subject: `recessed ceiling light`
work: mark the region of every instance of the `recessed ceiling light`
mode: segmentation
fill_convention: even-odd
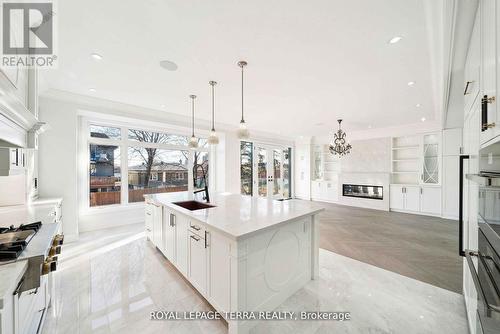
[[[164,108],[167,106],[165,104],[160,104],[162,105],[159,107]]]
[[[411,81],[407,83],[409,85],[407,86],[411,86],[410,87],[415,85],[415,82],[413,81]]]
[[[424,118],[423,116],[421,119],[422,122],[425,122],[426,120],[425,116]]]
[[[176,71],[178,69],[178,65],[172,61],[167,60],[164,60],[160,61],[160,66],[165,69],[169,71]]]
[[[93,53],[90,55],[93,59],[98,60],[102,60],[103,58],[101,55],[96,53]]]
[[[372,125],[368,125],[368,128],[371,129],[372,127]]]
[[[398,42],[403,38],[399,36],[396,36],[391,39],[389,41],[390,44],[394,44]]]
[[[415,107],[420,108],[421,106],[421,104],[419,103],[415,105],[417,106]]]
[[[96,89],[94,88],[89,88],[89,91],[92,92],[96,92]]]

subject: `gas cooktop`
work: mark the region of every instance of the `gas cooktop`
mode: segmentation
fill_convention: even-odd
[[[16,259],[22,252],[25,249],[29,242],[40,228],[42,224],[41,222],[35,222],[37,223],[22,224],[17,227],[11,226],[7,228],[0,227],[0,261],[4,261]]]

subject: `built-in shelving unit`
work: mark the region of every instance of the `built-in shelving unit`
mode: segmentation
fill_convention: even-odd
[[[403,137],[397,137],[392,139],[392,157],[391,166],[392,178],[391,183],[402,184],[418,184],[420,177],[420,148],[421,136],[407,136]]]

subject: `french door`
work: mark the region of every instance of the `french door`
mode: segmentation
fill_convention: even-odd
[[[253,165],[255,185],[253,188],[253,195],[260,197],[277,198],[290,197],[290,163],[289,150],[282,147],[254,143]]]

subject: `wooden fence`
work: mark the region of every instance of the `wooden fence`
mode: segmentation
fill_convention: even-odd
[[[174,187],[137,189],[129,190],[128,194],[129,196],[129,203],[135,202],[139,202],[144,201],[143,195],[146,194],[173,192],[185,191],[189,190],[187,186],[178,186]],[[99,206],[115,204],[119,204],[121,195],[119,190],[115,192],[90,192],[90,207]]]

